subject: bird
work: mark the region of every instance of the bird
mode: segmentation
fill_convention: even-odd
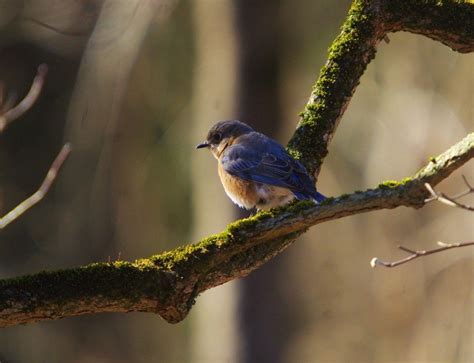
[[[241,208],[263,210],[269,209],[284,205],[295,199],[300,200],[311,200],[316,203],[322,202],[326,198],[317,191],[313,181],[302,163],[292,157],[281,144],[269,137],[255,130],[245,123],[237,120],[227,120],[218,122],[211,127],[204,142],[196,146],[197,149],[205,148],[209,149],[218,162],[218,173],[225,191],[229,198]]]

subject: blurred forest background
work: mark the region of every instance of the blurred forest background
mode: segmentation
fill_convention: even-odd
[[[330,46],[346,15],[350,0],[233,0],[34,0],[28,1],[0,0],[0,80],[21,98],[26,94],[40,62],[50,66],[45,87],[35,106],[0,135],[0,209],[5,212],[36,190],[64,141],[71,141],[74,149],[53,189],[43,202],[0,233],[0,270],[2,278],[117,258],[130,260],[155,254],[218,232],[242,215],[226,197],[218,179],[215,161],[208,152],[194,150],[212,124],[221,119],[241,119],[285,144],[291,136]],[[370,258],[397,259],[405,255],[395,248],[399,244],[418,249],[435,247],[436,240],[449,242],[473,240],[472,213],[433,203],[418,211],[403,208],[361,215],[318,225],[303,236],[296,244],[245,279],[227,284],[202,294],[186,320],[174,326],[151,314],[108,314],[70,318],[0,330],[0,362],[217,362],[474,362],[474,249],[463,249],[427,257],[395,269],[370,269]],[[474,56],[460,55],[437,42],[407,33],[391,34],[389,44],[381,43],[343,118],[322,169],[318,184],[320,192],[332,196],[373,187],[383,180],[407,177],[473,129]],[[437,188],[451,194],[464,190],[461,173],[474,182],[472,161]]]

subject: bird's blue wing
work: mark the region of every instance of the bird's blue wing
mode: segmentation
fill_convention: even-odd
[[[303,165],[298,161],[292,158],[281,145],[271,139],[267,138],[264,140],[259,140],[259,143],[244,142],[240,144],[235,144],[231,146],[225,151],[221,160],[221,164],[225,171],[239,178],[265,184],[286,188],[292,191],[298,199],[318,199],[316,190],[312,181]]]

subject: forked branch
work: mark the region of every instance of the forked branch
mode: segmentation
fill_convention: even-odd
[[[328,146],[364,72],[368,65],[375,56],[377,47],[380,41],[387,38],[388,33],[402,31],[406,31],[422,35],[441,42],[455,51],[466,53],[474,51],[474,3],[452,0],[354,0],[338,37],[333,42],[329,51],[328,60],[322,69],[307,103],[301,114],[300,121],[296,130],[288,145],[289,151],[303,162],[309,171],[314,173],[316,180],[321,166],[328,152]]]
[[[47,64],[41,64],[38,68],[37,73],[33,81],[30,89],[24,99],[14,106],[15,101],[15,97],[11,95],[5,98],[5,93],[4,85],[0,83],[0,133],[4,131],[9,124],[20,117],[34,105],[38,98],[43,88],[48,69]],[[60,152],[52,164],[42,184],[36,192],[18,205],[4,216],[0,218],[0,229],[4,228],[44,198],[55,179],[59,170],[69,154],[71,149],[70,144],[65,144]]]

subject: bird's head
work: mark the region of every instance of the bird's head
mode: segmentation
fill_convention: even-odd
[[[237,120],[231,120],[227,121],[221,121],[212,126],[207,135],[206,141],[196,146],[197,149],[202,148],[209,148],[214,156],[218,158],[227,147],[231,145],[236,138],[240,136],[254,131],[251,127],[244,123]]]

